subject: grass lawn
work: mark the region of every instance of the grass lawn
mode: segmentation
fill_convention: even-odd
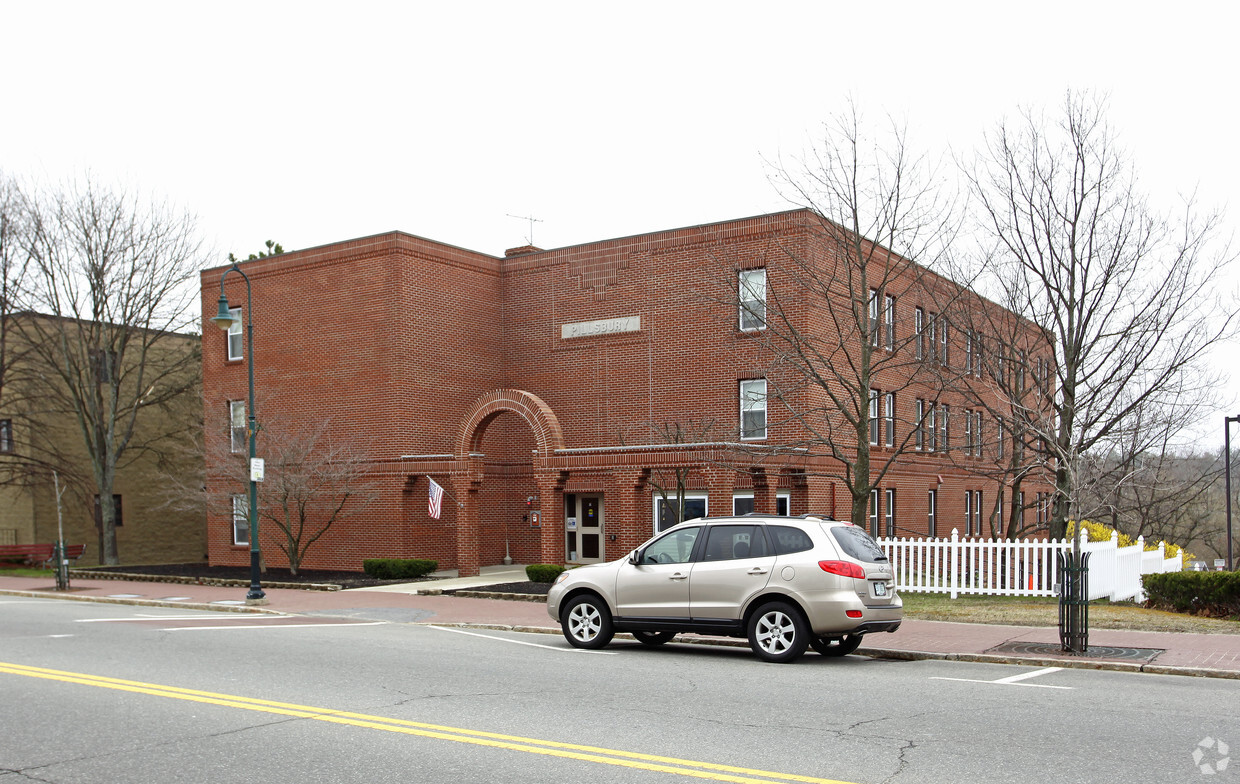
[[[905,617],[915,619],[1031,626],[1058,627],[1058,599],[1050,597],[962,596],[952,600],[947,594],[916,593],[901,591]],[[1204,633],[1240,634],[1240,620],[1209,618],[1143,608],[1131,603],[1113,603],[1100,599],[1089,605],[1089,628]]]
[[[47,577],[55,580],[55,571],[50,569],[35,568],[20,566],[13,567],[0,567],[0,576],[25,577]]]

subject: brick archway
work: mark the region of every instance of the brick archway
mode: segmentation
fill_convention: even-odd
[[[536,470],[542,514],[540,550],[543,562],[558,562],[562,560],[563,536],[563,479],[558,472],[547,470],[544,462],[565,446],[562,430],[553,410],[539,397],[523,390],[501,389],[488,393],[475,402],[467,416],[461,422],[455,444],[455,454],[459,463],[470,468],[452,478],[461,507],[458,516],[457,542],[458,572],[461,576],[472,576],[480,573],[479,540],[481,533],[478,495],[483,479],[481,468],[473,457],[480,452],[487,426],[500,414],[511,413],[523,419],[531,429],[537,446],[535,464],[544,463],[543,470]]]
[[[551,408],[538,396],[522,390],[500,389],[488,393],[475,402],[470,412],[462,422],[458,432],[455,448],[457,459],[468,460],[471,453],[480,451],[479,445],[489,423],[501,413],[513,413],[525,420],[533,432],[540,457],[549,459],[557,449],[564,448],[563,434],[557,418]]]

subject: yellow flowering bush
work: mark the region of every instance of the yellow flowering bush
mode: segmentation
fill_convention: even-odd
[[[1080,525],[1086,533],[1090,542],[1110,541],[1115,530],[1106,525],[1088,520],[1083,520]],[[1182,563],[1187,563],[1196,557],[1178,545],[1163,541],[1165,558],[1173,558],[1178,554],[1182,554],[1183,558]],[[1133,538],[1119,531],[1118,540],[1118,547],[1125,547],[1131,546],[1137,543]],[[1158,550],[1160,542],[1146,540],[1144,544],[1144,551]],[[1077,521],[1068,521],[1067,534],[1069,538],[1075,535],[1077,530]]]

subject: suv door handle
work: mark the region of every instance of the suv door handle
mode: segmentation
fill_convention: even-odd
[[[769,570],[759,567],[752,567],[746,574],[755,575],[766,574]]]
[[[674,573],[669,575],[669,579],[674,580],[684,580],[689,576],[686,574],[678,573]]]

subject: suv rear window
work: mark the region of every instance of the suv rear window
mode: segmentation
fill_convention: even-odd
[[[856,560],[869,563],[883,562],[888,560],[886,555],[872,538],[861,528],[854,526],[834,526],[828,530],[843,551]]]
[[[776,554],[782,555],[809,550],[813,548],[813,542],[805,532],[798,528],[787,526],[769,525],[767,529],[771,536]]]

